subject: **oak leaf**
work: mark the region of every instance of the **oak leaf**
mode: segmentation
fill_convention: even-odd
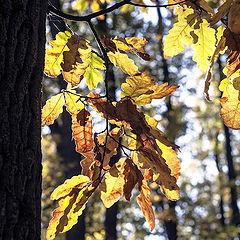
[[[192,42],[193,38],[190,33],[193,29],[193,26],[196,20],[196,15],[194,14],[192,9],[186,7],[184,8],[179,7],[175,10],[178,15],[178,22],[175,23],[173,27],[169,32],[164,42],[164,56],[167,57],[172,57],[183,51],[184,51],[184,44],[189,46]]]
[[[49,42],[49,43],[52,47],[46,49],[45,58],[45,65],[44,70],[45,74],[51,77],[55,77],[59,75],[60,74],[62,69],[61,64],[63,60],[63,52],[69,50],[68,46],[67,45],[68,39],[72,36],[70,32],[66,31],[64,32],[59,32],[56,36],[56,40],[52,41]]]
[[[46,103],[42,110],[42,126],[46,125],[45,124],[49,125],[53,124],[54,120],[58,117],[61,112],[62,114],[63,109],[63,105],[65,104],[64,98],[62,93],[56,95],[51,97]]]
[[[151,231],[154,229],[155,225],[155,218],[154,213],[152,208],[152,204],[150,199],[149,196],[151,192],[148,186],[146,181],[144,180],[143,179],[141,186],[139,186],[140,193],[138,197],[137,196],[137,201],[139,205],[140,206],[144,216],[150,227]]]
[[[82,80],[87,68],[89,67],[89,60],[91,52],[91,48],[88,43],[88,41],[82,38],[75,34],[73,35],[72,35],[70,39],[68,39],[67,45],[69,49],[69,51],[65,51],[63,54],[63,61],[61,65],[63,72],[64,79],[74,87],[78,85],[81,81]]]
[[[80,153],[91,151],[93,147],[92,130],[92,122],[91,117],[88,118],[86,124],[87,125],[81,126],[81,125],[77,120],[77,115],[72,115],[72,131],[73,131],[72,135],[75,141],[76,145],[76,151]]]
[[[234,88],[235,87],[231,84],[228,84],[226,88],[225,97],[221,97],[220,101],[222,108],[220,114],[222,118],[225,125],[230,128],[235,129],[240,129],[240,100],[239,95],[240,97],[240,91]]]
[[[121,68],[122,70],[122,71],[131,76],[132,75],[134,75],[138,73],[138,67],[135,65],[133,60],[129,58],[128,57],[126,54],[121,53],[117,51],[118,52],[112,53],[114,52],[108,52],[108,56],[111,62],[117,67]]]
[[[74,176],[72,179],[66,180],[64,184],[55,189],[51,197],[52,200],[59,200],[59,208],[55,209],[53,213],[53,217],[50,222],[47,230],[46,239],[49,240],[54,239],[58,234],[69,230],[73,225],[77,223],[78,216],[81,215],[82,212],[88,199],[88,193],[87,195],[88,190],[85,184],[89,183],[90,179],[85,176],[80,175],[78,176]]]
[[[192,49],[193,48],[195,52],[193,58],[193,60],[197,62],[197,65],[202,72],[206,74],[208,67],[210,63],[211,57],[213,54],[215,50],[215,46],[216,40],[215,34],[216,30],[212,28],[209,27],[208,24],[207,20],[204,19],[200,22],[196,23],[194,27],[195,28],[194,33],[197,37],[197,42],[192,45]]]
[[[101,72],[100,73],[98,69],[105,70],[106,68],[104,64],[104,61],[96,54],[95,53],[91,53],[91,56],[89,60],[90,65],[89,66],[86,70],[84,77],[86,78],[86,82],[90,90],[96,88],[98,83],[103,81],[103,78]]]
[[[125,158],[121,158],[117,163],[112,166],[108,173],[106,173],[105,177],[105,181],[101,184],[100,188],[101,194],[101,198],[105,207],[108,208],[112,206],[113,204],[119,200],[119,198],[123,196],[124,176],[123,174],[125,162]]]
[[[139,73],[126,79],[126,83],[123,83],[121,87],[123,91],[121,94],[121,97],[127,96],[131,96],[131,97],[135,102],[138,105],[145,105],[151,103],[152,99],[160,99],[171,94],[172,93],[176,91],[176,89],[180,86],[174,85],[170,85],[169,87],[167,82],[159,86],[147,73]]]
[[[80,100],[80,96],[77,95],[75,90],[69,90],[64,92],[66,104],[66,108],[69,113],[73,115],[75,114],[75,115],[79,113],[83,108],[84,110],[84,105]]]

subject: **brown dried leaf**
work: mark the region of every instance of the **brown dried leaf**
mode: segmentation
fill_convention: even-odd
[[[114,53],[118,50],[117,49],[115,43],[110,39],[106,37],[102,37],[101,39],[100,37],[101,42],[105,48]]]
[[[143,179],[142,173],[141,172],[131,159],[127,158],[125,162],[124,170],[123,175],[124,173],[124,180],[125,182],[124,187],[123,189],[126,200],[130,201],[131,195],[131,193],[137,182],[140,186]]]
[[[144,216],[150,227],[151,231],[154,229],[155,225],[155,218],[154,213],[152,208],[152,204],[150,199],[149,196],[151,191],[150,190],[148,186],[146,181],[144,180],[143,179],[141,186],[139,187],[140,193],[141,194],[137,197],[137,201],[139,205],[140,206]]]
[[[88,111],[84,108],[77,114],[77,121],[80,125],[81,126],[86,126],[88,121],[90,120],[91,116],[90,112]]]
[[[82,153],[90,151],[93,149],[92,129],[92,121],[90,116],[89,118],[86,125],[82,126],[78,123],[77,119],[77,115],[72,115],[72,129],[73,133],[72,135],[75,140],[76,144],[76,151],[80,153]]]

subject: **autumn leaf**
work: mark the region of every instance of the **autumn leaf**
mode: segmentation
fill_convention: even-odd
[[[124,176],[123,174],[125,162],[125,158],[121,158],[117,163],[112,166],[108,173],[106,173],[105,177],[105,181],[101,184],[100,188],[101,194],[101,198],[105,207],[108,208],[112,206],[113,204],[119,200],[119,198],[123,196]]]
[[[132,75],[134,75],[138,73],[138,67],[135,65],[133,60],[129,58],[128,57],[126,54],[121,53],[117,51],[118,52],[112,53],[114,52],[108,52],[108,56],[111,62],[117,67],[121,68],[122,70],[122,71],[131,76]]]
[[[80,96],[77,95],[75,90],[68,90],[64,92],[65,96],[66,104],[66,108],[69,113],[73,115],[75,115],[79,113],[85,107],[83,103],[80,100]]]
[[[98,83],[103,81],[103,78],[101,72],[100,73],[98,69],[105,70],[106,68],[104,64],[104,62],[97,54],[93,53],[91,53],[91,56],[89,60],[90,64],[86,71],[85,75],[83,76],[86,78],[86,82],[90,90],[96,88]]]
[[[227,127],[234,129],[240,129],[240,100],[239,95],[240,97],[240,91],[234,88],[235,87],[231,84],[226,85],[225,96],[220,99],[220,101],[222,108],[220,113],[224,123]]]
[[[148,43],[146,39],[142,37],[142,38],[131,37],[123,38],[119,37],[115,37],[113,41],[116,45],[117,48],[123,51],[133,53],[137,55],[143,59],[147,61],[151,60],[150,59],[150,56],[141,48]]]
[[[59,32],[56,36],[56,40],[52,41],[49,42],[49,43],[52,47],[46,49],[45,58],[45,66],[44,70],[45,74],[51,77],[55,77],[59,75],[60,74],[62,69],[61,64],[63,60],[63,53],[64,51],[68,51],[69,49],[67,45],[68,39],[72,36],[70,32],[66,31],[64,32]]]
[[[138,168],[133,162],[130,158],[127,158],[125,162],[124,170],[123,175],[124,173],[124,186],[123,190],[124,194],[126,200],[130,201],[131,195],[131,193],[136,184],[141,185],[143,178],[141,171]]]
[[[76,151],[80,153],[91,151],[93,147],[92,130],[92,122],[91,117],[88,118],[85,126],[81,126],[81,125],[77,120],[77,115],[72,115],[72,131],[73,131],[72,135],[76,143]]]
[[[200,22],[196,23],[194,27],[195,28],[194,33],[197,37],[197,42],[192,45],[192,47],[195,52],[193,58],[193,60],[197,62],[197,65],[202,72],[206,74],[208,67],[210,63],[211,57],[213,54],[215,50],[215,46],[216,40],[215,34],[216,30],[207,26],[209,25],[207,21],[207,20],[204,19]]]
[[[155,218],[154,213],[152,208],[152,204],[150,199],[149,196],[151,192],[148,186],[146,181],[144,180],[143,179],[141,186],[139,187],[140,193],[141,194],[137,197],[137,201],[139,205],[140,206],[144,216],[150,227],[151,232],[154,229],[155,225]]]
[[[61,65],[63,72],[64,79],[74,87],[78,85],[81,81],[82,80],[87,68],[89,67],[89,60],[91,52],[91,48],[88,43],[88,41],[82,38],[75,34],[68,40],[67,45],[70,51],[65,51],[63,54],[63,61]]]
[[[54,120],[58,117],[61,112],[62,114],[63,109],[63,105],[65,104],[64,98],[62,93],[61,93],[52,97],[48,100],[47,101],[45,105],[42,110],[42,126],[46,125],[45,124],[49,125],[53,124]]]
[[[190,33],[193,29],[193,26],[196,20],[196,15],[194,14],[192,9],[186,7],[184,8],[178,7],[177,9],[176,7],[176,12],[178,15],[178,22],[175,23],[173,27],[169,32],[164,42],[164,56],[167,57],[172,57],[183,51],[184,51],[184,44],[189,46],[192,42],[193,38]]]
[[[83,161],[82,159],[80,163],[82,169],[81,170],[81,174],[85,176],[88,176],[92,181],[93,179],[92,180],[93,174],[93,172],[91,170],[91,166],[94,162],[94,153],[92,149],[91,151],[83,153],[81,153],[84,157]]]
[[[79,175],[65,181],[65,183],[54,190],[51,197],[52,200],[59,200],[59,208],[55,209],[53,213],[53,217],[50,222],[47,230],[46,239],[49,240],[54,239],[58,234],[69,230],[73,225],[77,223],[78,216],[81,215],[86,203],[88,199],[88,193],[87,195],[88,190],[86,185],[91,180],[85,176]]]
[[[160,99],[171,94],[171,93],[175,92],[178,87],[177,85],[172,85],[168,86],[168,83],[165,83],[159,86],[147,73],[140,73],[126,79],[126,83],[123,83],[121,87],[123,91],[121,94],[121,97],[127,96],[131,96],[131,97],[135,102],[138,105],[145,105],[151,103],[152,99]]]

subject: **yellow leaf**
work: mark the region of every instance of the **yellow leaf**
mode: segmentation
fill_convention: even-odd
[[[125,54],[118,52],[112,53],[114,52],[108,52],[108,56],[112,63],[117,67],[121,68],[123,71],[131,76],[132,75],[134,75],[138,73],[138,67],[135,65],[133,60],[128,58],[129,57]]]
[[[151,103],[152,99],[160,99],[173,93],[179,87],[176,85],[172,85],[168,86],[167,82],[159,86],[150,76],[145,73],[140,73],[126,79],[126,83],[122,83],[121,87],[123,91],[121,94],[121,97],[128,96],[132,96],[130,97],[134,100],[137,105],[145,105]]]
[[[106,178],[104,182],[102,184],[100,188],[101,192],[101,198],[103,202],[105,207],[108,208],[112,206],[113,204],[119,200],[119,198],[123,196],[124,178],[123,172],[126,158],[122,158],[115,164],[113,166],[105,176]]]
[[[78,85],[81,81],[90,63],[89,64],[89,59],[91,52],[91,48],[88,43],[88,41],[82,38],[81,39],[78,35],[74,35],[68,40],[67,45],[70,51],[65,51],[63,54],[63,62],[61,65],[63,72],[64,79],[73,86],[73,87]]]
[[[81,13],[88,7],[88,0],[77,0],[76,4],[74,5],[73,6],[73,10],[77,10],[80,14]]]
[[[104,64],[104,61],[98,56],[94,53],[92,53],[90,58],[89,60],[90,64],[86,71],[85,75],[83,76],[86,78],[86,82],[90,90],[96,88],[98,83],[103,81],[103,78],[101,72],[100,73],[97,69],[105,70],[106,68]]]
[[[45,58],[45,66],[44,70],[45,74],[51,77],[55,77],[59,75],[60,74],[62,69],[61,64],[63,60],[63,52],[69,50],[69,49],[67,46],[68,39],[71,38],[71,33],[67,31],[63,32],[59,32],[56,36],[56,40],[52,41],[49,42],[49,43],[52,47],[46,49]]]
[[[220,100],[222,107],[220,114],[223,120],[224,124],[230,128],[235,129],[240,129],[240,91],[234,88],[235,87],[231,84],[227,84],[225,92],[226,90],[225,96],[227,97],[222,97]]]
[[[216,30],[207,26],[209,25],[207,21],[208,20],[203,19],[201,23],[194,25],[200,27],[196,29],[195,28],[194,33],[198,38],[196,43],[192,45],[192,49],[193,48],[195,52],[193,58],[193,60],[197,62],[197,65],[202,72],[206,73],[211,60],[211,58],[215,50],[215,46],[216,40],[215,34]]]
[[[62,114],[63,109],[63,105],[65,104],[64,98],[62,93],[61,93],[52,97],[48,100],[47,101],[45,105],[42,110],[42,126],[46,125],[45,124],[49,125],[53,124],[54,120],[58,117],[61,112]]]
[[[167,57],[172,57],[183,51],[184,51],[184,44],[189,46],[192,42],[193,38],[190,33],[193,29],[193,26],[196,20],[196,15],[194,14],[192,9],[185,7],[186,8],[179,7],[175,10],[178,15],[178,22],[175,23],[173,27],[169,32],[164,42],[164,56]]]
[[[65,92],[64,91],[66,103],[66,107],[68,112],[73,115],[75,114],[75,115],[79,113],[84,107],[84,104],[79,100],[80,98],[76,93],[76,91],[74,90],[69,90]]]
[[[78,216],[81,215],[86,203],[88,199],[92,193],[91,190],[89,191],[86,185],[90,180],[89,178],[85,176],[80,175],[68,180],[62,185],[61,185],[54,191],[52,195],[52,199],[59,199],[59,208],[55,209],[53,213],[53,217],[50,222],[47,230],[46,239],[49,240],[54,239],[58,234],[69,230],[73,225],[77,223]]]
[[[152,208],[152,204],[150,199],[149,196],[151,191],[150,190],[148,186],[146,181],[144,180],[143,179],[142,184],[140,187],[140,194],[137,198],[137,201],[139,205],[140,206],[144,216],[150,227],[151,231],[154,229],[155,225],[155,218],[154,213]]]

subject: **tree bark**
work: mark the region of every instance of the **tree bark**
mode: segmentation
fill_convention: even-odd
[[[43,75],[43,70],[45,50],[45,22],[46,18],[47,4],[45,0],[33,0],[29,1],[25,0],[19,1],[8,0],[4,1],[0,1],[0,76],[0,240],[23,240],[21,239],[35,240],[40,239],[41,231],[41,120],[41,82]]]

